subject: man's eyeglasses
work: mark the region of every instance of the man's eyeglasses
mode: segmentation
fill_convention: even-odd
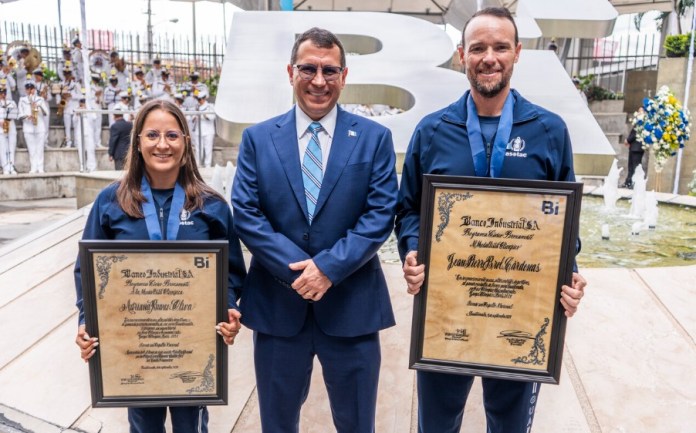
[[[176,143],[186,135],[182,131],[172,130],[161,132],[154,130],[147,130],[138,136],[147,144],[154,145],[159,143],[162,136],[163,136],[166,142],[170,144]]]
[[[315,65],[309,64],[297,64],[292,66],[297,69],[301,78],[307,81],[311,80],[315,77],[317,73],[319,68]],[[335,81],[339,78],[344,69],[343,67],[335,66],[322,66],[321,70],[324,80],[328,82]]]

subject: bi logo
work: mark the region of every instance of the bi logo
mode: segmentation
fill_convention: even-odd
[[[198,268],[209,268],[209,258],[207,257],[194,257],[194,265]]]
[[[558,215],[559,211],[559,203],[545,200],[543,201],[542,202],[541,209],[544,214],[549,215]]]

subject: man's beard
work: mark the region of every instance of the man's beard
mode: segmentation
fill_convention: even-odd
[[[476,74],[469,74],[469,80],[472,88],[476,90],[480,95],[486,98],[492,98],[498,95],[501,91],[507,87],[510,79],[511,73],[509,74],[503,74],[501,78],[497,83],[489,84],[485,84],[476,79]]]

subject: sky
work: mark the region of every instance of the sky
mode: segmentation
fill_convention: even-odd
[[[130,31],[145,34],[147,29],[147,0],[85,0],[87,29]],[[0,4],[0,20],[9,22],[26,23],[54,26],[58,26],[58,3],[61,5],[61,20],[64,28],[81,28],[80,0],[18,0],[13,2]],[[153,30],[155,33],[186,34],[191,35],[193,31],[192,3],[185,1],[151,0]],[[196,16],[196,36],[211,35],[223,37],[224,33],[223,28],[229,29],[233,11],[239,9],[230,4],[224,6],[218,2],[198,1],[195,6]],[[178,23],[170,23],[170,19],[178,19]],[[225,14],[226,23],[222,22]]]
[[[130,31],[146,34],[147,24],[147,0],[85,0],[86,9],[87,29]],[[58,26],[58,6],[60,2],[63,27],[80,28],[80,0],[18,0],[10,3],[0,4],[0,20],[21,23],[29,23],[53,26]],[[191,1],[161,0],[151,0],[153,31],[157,33],[184,35],[193,35],[193,7]],[[229,28],[234,10],[239,9],[229,3],[224,6],[218,1],[199,1],[195,3],[197,36],[216,36],[220,38],[226,37],[225,31]],[[630,16],[619,16],[614,31],[615,35],[637,32]],[[643,20],[644,32],[655,32],[654,20],[646,16]],[[456,31],[447,33],[456,41],[459,36]],[[171,19],[177,19],[178,23],[170,23]]]

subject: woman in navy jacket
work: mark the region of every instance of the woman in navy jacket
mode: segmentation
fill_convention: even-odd
[[[237,310],[237,301],[246,273],[239,240],[234,230],[231,210],[225,199],[204,183],[196,164],[187,123],[183,114],[174,104],[163,100],[155,100],[144,105],[136,118],[126,163],[126,172],[123,177],[100,192],[89,214],[82,239],[157,240],[229,240],[228,321],[218,324],[217,331],[227,344],[232,344],[240,328],[240,314]],[[169,407],[174,433],[207,432],[208,413],[205,406],[193,407]],[[150,408],[128,408],[128,416],[131,433],[165,433],[166,407]],[[98,346],[98,339],[89,336],[85,327],[79,257],[75,266],[76,304],[80,312],[76,342],[85,361],[93,356]]]

